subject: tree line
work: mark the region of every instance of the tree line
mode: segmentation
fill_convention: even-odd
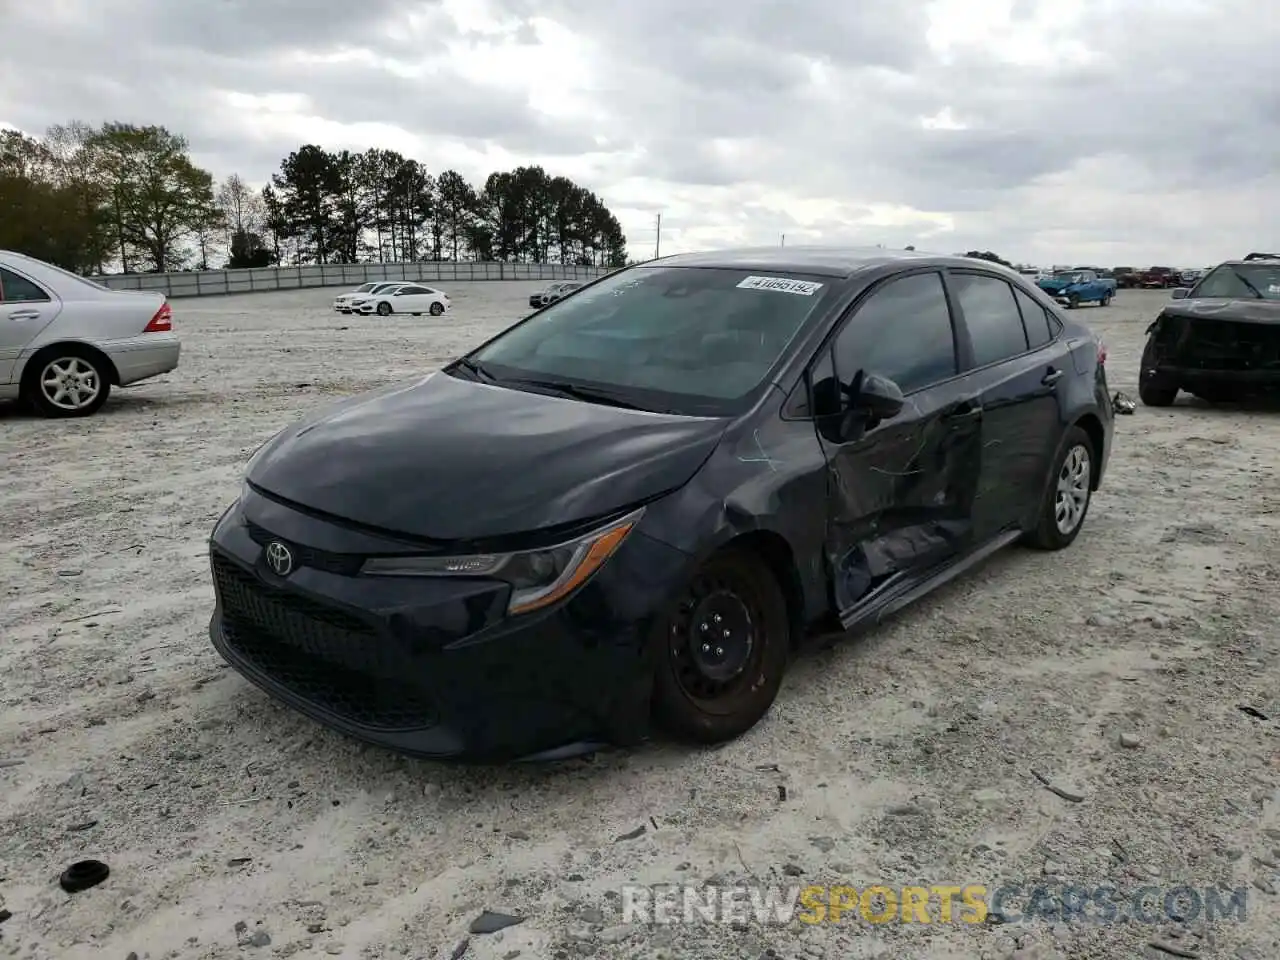
[[[162,127],[108,122],[99,127],[77,122],[52,127],[42,139],[11,130],[0,131],[0,247],[28,254],[80,273],[104,273],[112,265],[127,273],[300,264],[458,260],[555,263],[619,267],[626,264],[626,240],[619,222],[595,193],[535,165],[492,174],[479,186],[450,169],[434,175],[419,161],[385,149],[331,151],[310,143],[288,154],[262,190],[235,173],[219,183],[191,160],[187,139]]]

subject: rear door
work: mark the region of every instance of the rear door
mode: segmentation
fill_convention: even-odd
[[[949,270],[947,283],[969,350],[969,371],[966,379],[980,392],[984,427],[982,469],[974,510],[975,535],[981,541],[1026,520],[1039,504],[1047,476],[1048,462],[1063,431],[1058,392],[1066,386],[1061,382],[1073,368],[1066,346],[1058,340],[1056,322],[1036,299],[998,275],[976,270]]]
[[[915,575],[965,550],[971,542],[971,512],[981,450],[981,405],[957,376],[959,366],[956,336],[940,271],[925,270],[889,278],[862,300],[818,359],[811,375],[819,439],[828,463],[828,524],[826,550],[837,606],[844,615],[892,582]],[[896,382],[907,399],[901,414],[853,435],[840,434],[841,415],[832,413],[835,394],[858,380],[859,373],[880,375]]]
[[[16,365],[24,350],[61,310],[61,302],[54,294],[33,280],[6,266],[0,266],[0,383],[11,383]]]
[[[396,313],[418,313],[427,311],[430,306],[431,296],[424,287],[416,285],[406,285],[395,292],[393,304]]]

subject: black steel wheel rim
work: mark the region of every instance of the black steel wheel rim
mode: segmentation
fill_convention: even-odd
[[[670,648],[674,676],[681,690],[692,700],[706,702],[720,701],[733,696],[751,684],[764,652],[765,613],[740,585],[727,577],[702,574],[694,580],[679,604],[671,625]]]

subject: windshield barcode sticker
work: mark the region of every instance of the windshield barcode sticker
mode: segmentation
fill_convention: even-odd
[[[807,296],[812,296],[824,285],[821,283],[804,281],[787,278],[781,278],[757,276],[748,276],[737,285],[738,288],[748,289],[769,290]]]

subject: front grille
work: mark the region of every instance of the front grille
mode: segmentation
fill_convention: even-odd
[[[358,555],[335,553],[302,546],[287,541],[297,566],[303,566],[345,576],[354,576],[359,573],[364,558]],[[246,525],[251,538],[255,543],[264,546],[275,540],[281,539],[252,521],[247,521]]]
[[[215,552],[212,559],[214,578],[222,609],[222,629],[225,642],[254,667],[300,697],[363,726],[381,729],[417,729],[434,725],[438,718],[431,700],[404,679],[423,666],[414,663],[400,644],[385,639],[361,619],[290,592],[269,587]]]
[[[1167,355],[1168,361],[1178,366],[1215,370],[1243,371],[1258,370],[1280,370],[1280,325],[1272,325],[1209,319],[1177,318],[1175,323],[1167,319],[1161,326],[1158,342]]]

